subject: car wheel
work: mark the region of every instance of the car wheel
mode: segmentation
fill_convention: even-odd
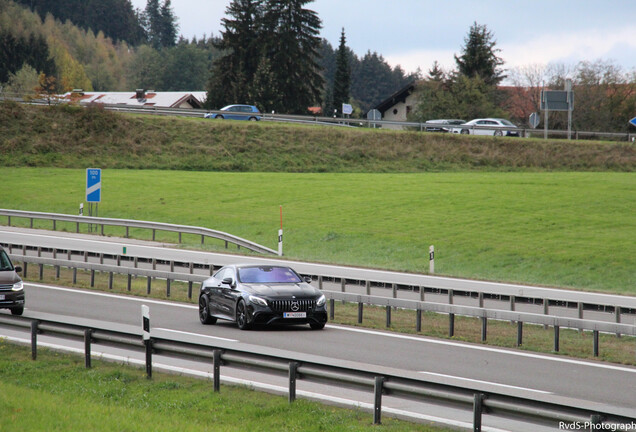
[[[310,323],[310,326],[312,330],[321,330],[325,327],[325,323]]]
[[[222,115],[218,115],[214,118],[219,119],[224,119],[224,116]]]
[[[251,328],[251,324],[248,321],[248,315],[246,306],[244,300],[240,299],[237,305],[236,312],[236,320],[239,330],[247,330]]]
[[[13,315],[20,316],[22,315],[24,311],[24,307],[19,307],[15,308],[11,308],[11,314]]]
[[[259,120],[255,117],[251,117],[250,116],[249,121],[256,121]]]
[[[214,317],[210,316],[209,303],[206,297],[202,295],[199,299],[199,317],[202,324],[213,324],[218,320]]]
[[[468,134],[470,133],[468,129],[462,129],[461,132],[461,134]]]
[[[499,136],[497,137],[503,136],[503,134],[501,130],[498,130],[494,131],[494,136]]]

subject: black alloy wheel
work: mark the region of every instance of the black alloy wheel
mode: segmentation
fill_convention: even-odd
[[[247,330],[251,328],[251,324],[249,323],[247,310],[244,299],[240,299],[237,305],[236,312],[236,322],[240,330]]]
[[[202,324],[215,324],[217,320],[215,317],[210,316],[209,309],[209,303],[206,297],[202,295],[199,299],[199,317]]]

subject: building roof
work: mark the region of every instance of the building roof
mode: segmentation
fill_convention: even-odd
[[[394,93],[390,96],[375,106],[374,108],[381,112],[383,117],[386,111],[391,108],[396,104],[400,102],[405,102],[407,97],[412,94],[415,89],[416,81],[412,81],[412,82],[408,84]]]
[[[78,102],[82,104],[97,103],[132,106],[138,106],[172,108],[180,107],[185,103],[193,108],[201,108],[206,99],[207,95],[205,91],[191,92],[160,92],[139,90],[134,92],[87,92],[75,90],[61,96],[62,100]]]

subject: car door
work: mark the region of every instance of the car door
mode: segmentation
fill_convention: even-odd
[[[222,276],[224,276],[219,280],[218,293],[218,305],[220,313],[230,318],[234,319],[235,315],[236,298],[239,294],[236,289],[237,283],[236,272],[234,268],[228,267]],[[233,280],[232,283],[224,283],[224,281],[229,279]]]
[[[487,129],[481,129],[489,123],[485,120],[481,120],[477,122],[476,123],[477,128],[474,129],[474,134],[477,135],[491,135],[492,133],[493,132]]]
[[[228,272],[229,268],[221,268],[217,273],[213,275],[211,284],[207,288],[208,297],[209,301],[209,307],[211,315],[225,315],[222,306],[221,308],[222,298],[222,282],[224,274]]]

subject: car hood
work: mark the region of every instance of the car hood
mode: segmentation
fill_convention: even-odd
[[[0,271],[0,285],[8,284],[12,284],[16,283],[21,280],[19,276],[17,275],[15,271],[11,270],[12,271]]]
[[[288,298],[292,296],[301,297],[314,297],[320,294],[319,290],[305,283],[287,284],[275,283],[277,284],[244,284],[245,289],[251,293],[251,294],[263,296],[271,298]]]

